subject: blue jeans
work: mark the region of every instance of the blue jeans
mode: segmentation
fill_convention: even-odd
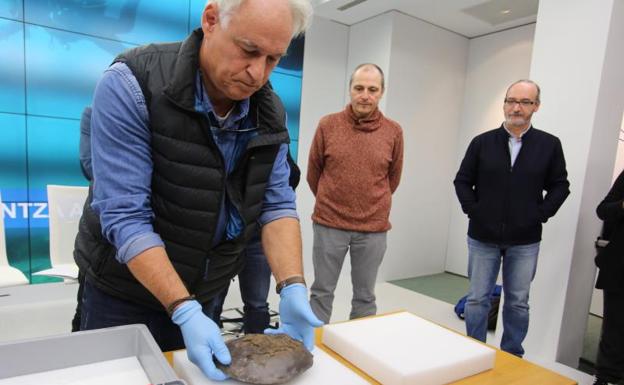
[[[242,271],[238,275],[241,297],[244,305],[243,326],[244,333],[262,333],[268,327],[270,322],[269,307],[267,299],[270,286],[271,274],[271,270],[266,257],[263,251],[262,245],[259,237],[255,237],[248,245],[244,251],[245,265]],[[218,296],[220,303],[215,314],[218,318],[221,313],[223,304],[227,295],[228,287]]]
[[[503,293],[504,297],[503,318],[503,334],[501,342],[501,349],[521,357],[524,353],[522,343],[527,334],[529,321],[529,308],[528,304],[530,285],[535,275],[539,250],[539,242],[525,245],[501,245],[481,242],[468,237],[469,260],[468,271],[470,282],[470,287],[465,308],[465,314],[466,327],[468,336],[486,342],[488,313],[490,309],[490,295],[495,285],[502,261],[503,269]]]
[[[160,311],[112,296],[99,289],[87,279],[84,283],[81,307],[80,330],[87,330],[132,324],[145,324],[162,351],[184,349],[184,343],[180,328],[171,321],[164,309]],[[214,299],[203,305],[203,311],[210,318],[214,311],[219,302]]]

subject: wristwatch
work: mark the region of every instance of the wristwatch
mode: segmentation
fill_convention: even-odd
[[[293,276],[279,282],[276,286],[276,291],[279,295],[283,288],[284,288],[289,285],[297,283],[301,283],[305,285],[307,285],[303,276]]]

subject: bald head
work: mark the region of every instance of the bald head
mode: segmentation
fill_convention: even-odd
[[[351,88],[353,84],[354,76],[355,78],[356,73],[374,71],[372,72],[377,72],[380,76],[381,81],[380,85],[382,92],[385,88],[385,77],[383,72],[381,68],[377,65],[373,63],[364,63],[357,66],[354,70],[352,74],[350,79],[349,86]]]
[[[371,63],[367,63],[357,67],[353,73],[350,80],[350,87],[351,109],[355,116],[359,119],[367,118],[377,110],[378,104],[384,93],[384,84],[383,73],[379,67]]]
[[[539,105],[540,101],[540,97],[541,91],[539,85],[535,82],[531,80],[527,79],[523,79],[516,81],[509,86],[506,93],[506,97],[508,96],[511,89],[518,85],[520,85],[520,87],[528,87],[533,89],[534,91],[534,99]]]
[[[508,87],[505,97],[503,107],[505,118],[505,127],[513,134],[517,136],[529,128],[533,114],[539,110],[540,104],[540,90],[538,85],[532,81],[523,79],[515,82]]]

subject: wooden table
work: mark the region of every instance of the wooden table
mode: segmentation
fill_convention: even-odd
[[[553,385],[577,385],[577,382],[571,379],[517,357],[513,355],[494,348],[496,352],[495,365],[493,369],[452,383],[454,385]],[[322,342],[322,327],[316,330],[316,347],[326,352],[335,359],[345,365],[372,384],[382,385],[381,383],[375,380],[359,369],[351,364],[339,355],[327,347]],[[172,352],[166,352],[165,356],[171,365],[173,357]]]

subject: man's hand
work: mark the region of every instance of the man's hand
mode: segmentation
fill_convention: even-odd
[[[172,321],[180,327],[181,329],[189,360],[199,367],[204,374],[212,380],[221,381],[229,378],[221,370],[217,369],[213,361],[213,354],[223,365],[229,365],[231,361],[231,356],[221,336],[219,327],[209,318],[203,313],[201,305],[196,301],[186,301],[173,312]]]
[[[314,348],[314,328],[322,326],[323,322],[318,319],[313,313],[308,301],[307,288],[302,284],[298,284],[287,285],[280,293],[280,303],[279,307],[280,317],[280,325],[279,329],[266,329],[264,334],[287,334],[294,339],[302,341],[308,350],[312,351]]]

